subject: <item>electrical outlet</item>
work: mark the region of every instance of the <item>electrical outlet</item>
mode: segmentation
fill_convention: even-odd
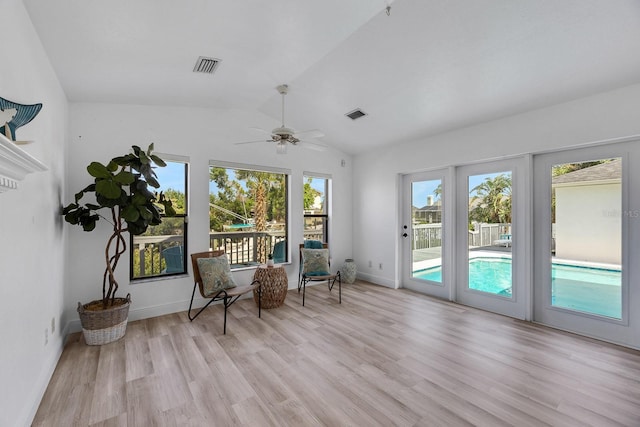
[[[379,269],[382,270],[383,268],[383,267],[382,263],[379,263]]]
[[[368,267],[371,268],[372,268],[372,262],[370,259],[368,262]]]
[[[55,332],[55,316],[51,318],[51,333],[54,334]]]
[[[48,343],[48,328],[45,328],[44,334],[45,340],[44,345],[46,346]]]

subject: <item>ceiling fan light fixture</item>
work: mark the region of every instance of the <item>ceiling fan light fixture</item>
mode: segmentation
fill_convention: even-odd
[[[286,154],[287,152],[287,142],[285,141],[281,141],[277,143],[276,150],[277,154]]]

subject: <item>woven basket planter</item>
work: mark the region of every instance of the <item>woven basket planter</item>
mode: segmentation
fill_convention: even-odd
[[[121,338],[125,335],[128,318],[128,314],[131,301],[129,293],[126,298],[115,298],[116,303],[114,307],[103,310],[87,310],[86,307],[96,302],[96,301],[83,305],[78,302],[78,311],[83,331],[85,342],[89,345],[103,345],[117,340]]]

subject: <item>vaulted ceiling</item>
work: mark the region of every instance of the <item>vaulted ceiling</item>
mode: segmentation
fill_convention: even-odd
[[[26,8],[70,101],[168,105],[257,110],[273,118],[274,127],[280,123],[280,96],[275,89],[278,84],[289,83],[286,124],[299,130],[320,129],[326,135],[321,141],[354,155],[379,146],[410,140],[640,82],[640,1],[636,0],[273,0],[121,0],[99,1],[55,0],[24,0]],[[194,64],[200,55],[222,60],[214,74],[193,73]],[[353,121],[344,114],[360,107],[368,115]]]

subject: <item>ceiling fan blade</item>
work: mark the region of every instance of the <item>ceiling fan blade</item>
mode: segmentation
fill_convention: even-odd
[[[325,136],[325,134],[319,130],[315,129],[311,129],[313,130],[308,130],[295,133],[295,137],[300,138],[298,139],[313,138],[320,138]]]
[[[317,151],[324,151],[329,147],[326,145],[321,143],[308,141],[309,140],[304,140],[306,141],[301,141],[299,144],[305,148],[306,148]]]
[[[264,142],[273,142],[273,140],[266,140],[262,139],[264,140],[247,141],[243,142],[237,142],[233,144],[235,145],[239,145],[248,144]]]
[[[255,130],[260,132],[263,133],[270,135],[271,133],[272,132],[258,127],[249,127],[249,129]]]

